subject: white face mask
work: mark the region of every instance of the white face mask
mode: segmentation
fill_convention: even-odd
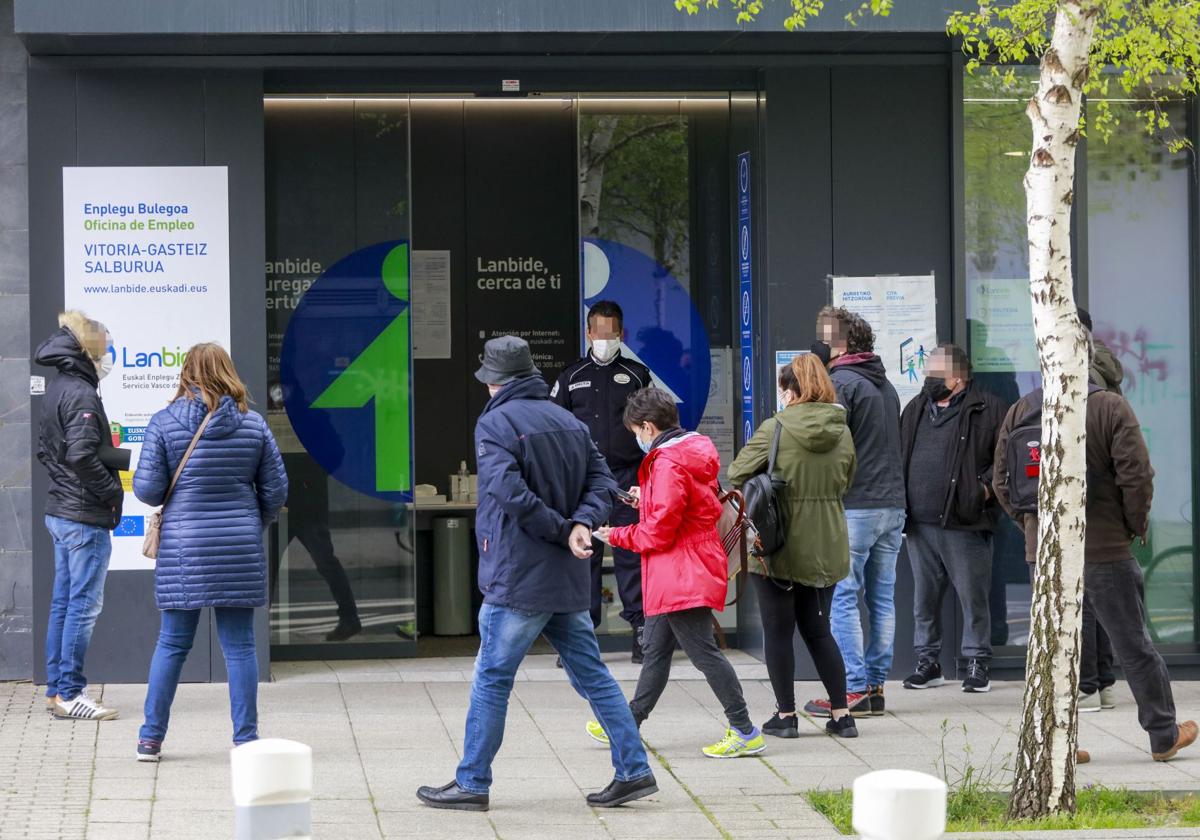
[[[597,339],[592,342],[592,352],[596,359],[601,362],[607,362],[612,360],[616,356],[620,349],[621,342],[617,340],[611,340]]]
[[[94,361],[97,373],[99,379],[102,380],[110,373],[113,368],[113,362],[110,354],[106,353],[100,359]]]

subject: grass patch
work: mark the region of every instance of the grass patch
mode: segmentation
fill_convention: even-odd
[[[1007,820],[1007,794],[970,788],[950,792],[947,803],[947,832],[962,832],[1103,829],[1130,829],[1156,827],[1200,827],[1200,798],[1194,795],[1176,798],[1161,793],[1098,788],[1079,790],[1077,813],[1034,820]],[[852,834],[852,792],[847,790],[832,791],[809,791],[806,796],[809,802],[843,834]]]

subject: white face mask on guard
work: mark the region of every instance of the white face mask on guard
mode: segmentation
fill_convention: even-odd
[[[621,342],[617,340],[613,340],[597,339],[592,342],[592,352],[597,361],[604,362],[610,361],[616,356],[620,349]]]
[[[99,379],[102,380],[110,373],[113,368],[113,362],[111,357],[107,352],[99,359],[94,361],[94,365]]]

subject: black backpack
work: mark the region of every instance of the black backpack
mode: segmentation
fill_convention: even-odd
[[[759,557],[769,556],[779,551],[786,543],[786,526],[785,509],[780,497],[788,482],[774,476],[776,459],[783,425],[777,420],[766,471],[755,475],[746,481],[742,488],[746,514],[758,535],[751,553]]]
[[[1009,436],[1006,449],[1008,472],[1003,478],[1008,491],[1009,503],[1016,514],[1036,514],[1038,510],[1038,488],[1040,476],[1041,440],[1042,389],[1038,388],[1029,394],[1025,400],[1033,402],[1034,407],[1018,421]],[[1106,390],[1093,383],[1089,383],[1088,395]]]

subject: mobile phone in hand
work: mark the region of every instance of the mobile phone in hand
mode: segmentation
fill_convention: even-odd
[[[621,490],[617,490],[616,495],[619,500],[624,503],[631,506],[635,505],[637,502],[637,497],[627,491]]]

